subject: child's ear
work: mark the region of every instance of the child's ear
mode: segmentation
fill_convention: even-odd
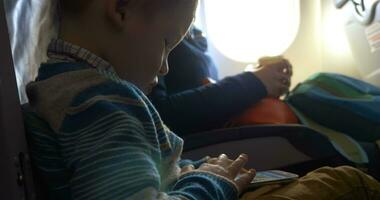
[[[125,24],[125,20],[127,16],[128,9],[127,6],[130,0],[106,0],[106,13],[107,17],[111,22],[114,25],[119,29],[122,29]]]

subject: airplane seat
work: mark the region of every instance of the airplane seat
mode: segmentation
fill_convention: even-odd
[[[0,198],[8,200],[19,200],[23,199],[30,200],[35,200],[36,196],[32,173],[31,161],[25,136],[24,128],[20,103],[17,91],[17,86],[11,50],[3,1],[0,1],[0,57],[0,141]]]

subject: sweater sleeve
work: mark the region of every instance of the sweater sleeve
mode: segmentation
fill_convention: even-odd
[[[80,200],[151,199],[174,200],[178,199],[201,200],[212,200],[237,199],[236,189],[226,180],[211,174],[196,172],[183,177],[176,183],[172,191],[161,191],[162,169],[158,166],[162,158],[159,140],[155,132],[145,125],[151,120],[144,102],[139,101],[137,97],[127,97],[123,94],[119,95],[103,94],[95,96],[87,95],[77,98],[78,102],[68,108],[67,114],[60,130],[59,144],[65,166],[70,169],[71,173],[69,184],[73,199]],[[92,91],[99,91],[96,87]]]
[[[251,72],[246,72],[241,74],[223,79],[217,83],[188,90],[174,94],[169,94],[166,87],[164,77],[160,82],[150,96],[150,97],[166,124],[173,130],[181,135],[194,132],[198,132],[221,127],[232,117],[240,113],[249,106],[256,103],[266,96],[267,92],[262,82]]]

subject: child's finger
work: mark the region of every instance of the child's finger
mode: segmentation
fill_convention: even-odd
[[[248,160],[248,156],[246,154],[242,154],[235,160],[234,160],[228,168],[229,171],[232,176],[234,177],[241,171]]]
[[[226,154],[221,154],[218,158],[217,162],[216,163],[216,164],[225,168],[226,168],[230,165],[231,161],[230,160]]]
[[[246,173],[243,174],[239,176],[235,179],[235,183],[239,188],[240,192],[244,190],[252,181],[254,178],[256,174],[256,170],[252,169],[250,170]]]
[[[207,163],[212,164],[216,165],[215,164],[217,163],[218,159],[219,158],[210,158],[212,159],[208,159],[207,162]],[[242,168],[240,172],[241,173],[246,173],[249,171],[247,169],[243,168]],[[231,163],[233,162],[232,160]]]
[[[218,159],[221,160],[225,159],[229,159],[227,155],[226,154],[223,154],[219,155]]]
[[[216,164],[218,160],[218,158],[210,158],[212,159],[208,159],[207,162],[207,163],[212,164]]]

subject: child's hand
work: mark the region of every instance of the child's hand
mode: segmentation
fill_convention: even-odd
[[[259,59],[259,69],[253,73],[260,79],[265,86],[268,93],[268,96],[272,97],[277,98],[288,92],[291,82],[292,70],[292,66],[289,61],[279,56],[277,57],[266,57]]]
[[[256,172],[254,169],[248,170],[243,168],[248,160],[248,155],[242,154],[235,160],[230,160],[224,153],[217,158],[212,158],[206,163],[203,164],[196,170],[201,171],[210,172],[215,174],[226,178],[235,183],[237,187],[239,193],[243,191],[248,186],[255,176]]]

